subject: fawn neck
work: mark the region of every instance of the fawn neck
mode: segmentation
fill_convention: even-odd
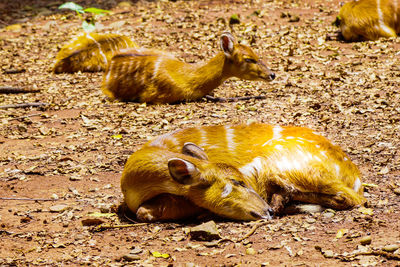
[[[227,60],[225,55],[222,51],[206,63],[198,66],[195,66],[193,70],[192,75],[188,75],[188,84],[193,90],[193,94],[201,97],[207,94],[211,91],[217,87],[224,81],[231,76],[227,67]]]

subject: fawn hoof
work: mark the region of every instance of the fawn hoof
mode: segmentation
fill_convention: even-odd
[[[139,208],[136,213],[136,217],[139,221],[146,222],[153,222],[157,220],[157,218],[155,215],[153,210],[145,208],[146,207],[139,207]]]

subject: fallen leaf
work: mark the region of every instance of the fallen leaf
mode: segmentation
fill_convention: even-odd
[[[361,207],[357,210],[361,213],[367,215],[373,215],[374,213],[373,214],[373,210],[374,209],[370,208]]]
[[[156,257],[157,258],[165,258],[165,259],[170,257],[170,255],[165,253],[161,254],[161,253],[157,251],[153,251],[152,253],[151,251],[152,256]]]
[[[336,238],[338,239],[342,238],[345,234],[347,234],[349,230],[347,229],[340,229],[337,231]]]

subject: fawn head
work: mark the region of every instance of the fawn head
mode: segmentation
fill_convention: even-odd
[[[223,217],[227,217],[239,220],[247,220],[268,219],[272,218],[272,210],[266,202],[248,185],[238,169],[227,164],[209,162],[206,154],[203,149],[192,143],[185,143],[182,153],[189,156],[185,159],[179,158],[171,158],[168,162],[168,167],[171,177],[177,182],[188,188],[189,193],[187,197],[194,203],[199,206],[207,209]],[[192,162],[190,156],[195,159]]]
[[[253,51],[251,48],[245,45],[237,43],[235,38],[232,34],[228,32],[224,32],[221,36],[220,43],[221,48],[225,54],[230,63],[230,70],[233,76],[243,79],[248,80],[258,80],[271,81],[275,79],[275,73],[270,70],[259,58]]]

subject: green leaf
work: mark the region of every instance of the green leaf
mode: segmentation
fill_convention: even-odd
[[[85,32],[91,32],[95,30],[96,28],[95,24],[92,22],[88,23],[85,19],[82,23],[82,27]]]
[[[75,2],[68,2],[63,4],[58,7],[60,9],[69,9],[80,13],[84,13],[83,8],[83,7],[79,5],[74,3]]]
[[[94,8],[95,7],[90,7],[85,9],[82,11],[91,13],[96,14],[100,14],[111,13],[111,11],[102,9]]]

